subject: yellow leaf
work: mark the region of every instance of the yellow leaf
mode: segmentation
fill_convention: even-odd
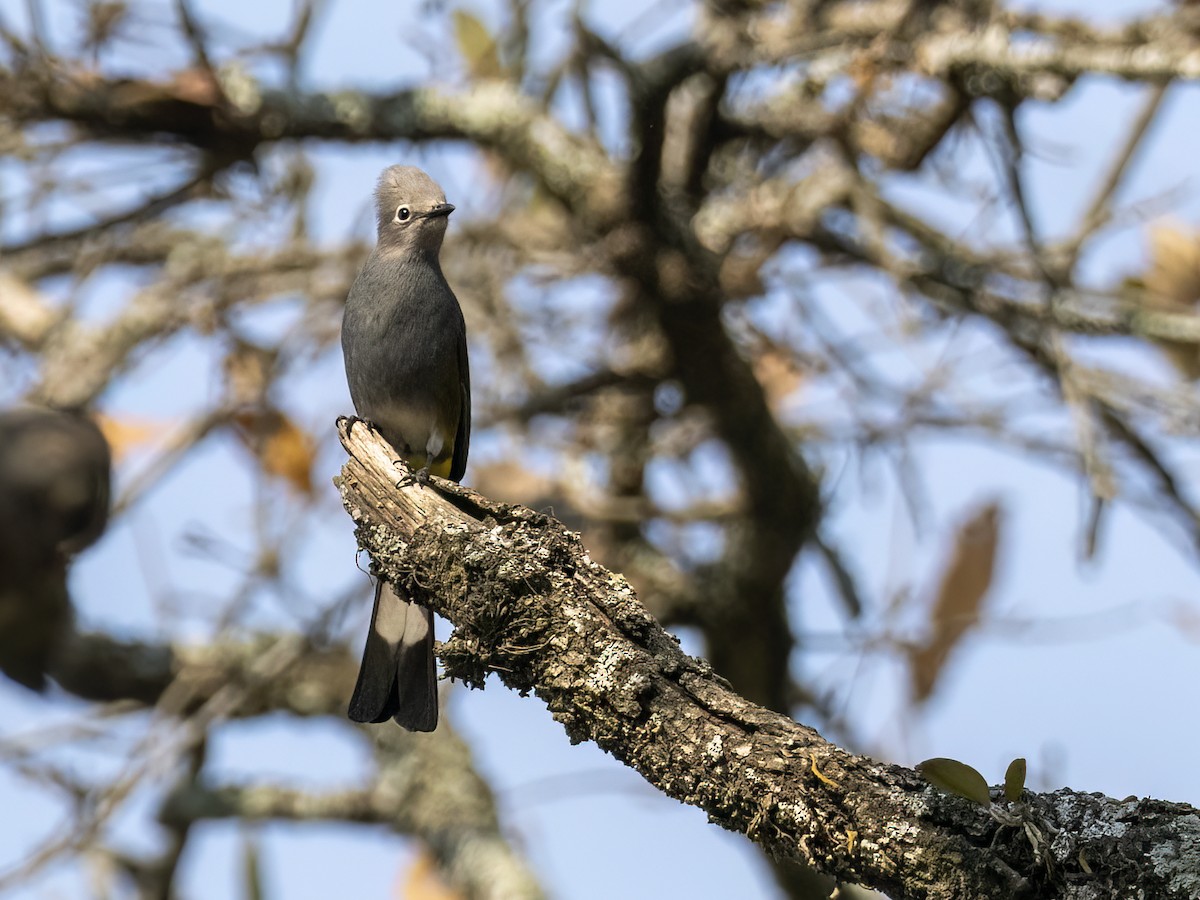
[[[129,453],[140,446],[150,443],[168,431],[166,423],[147,419],[136,419],[127,417],[117,418],[105,415],[95,415],[96,423],[110,446],[113,460],[119,462]]]
[[[456,43],[469,73],[473,78],[484,79],[498,78],[503,75],[496,40],[479,18],[471,13],[461,9],[452,11]]]
[[[1184,312],[1194,309],[1200,298],[1200,233],[1177,222],[1152,228],[1149,233],[1150,264],[1140,280],[1144,291],[1137,295],[1147,308],[1171,312]],[[1190,379],[1200,378],[1200,349],[1193,343],[1161,340],[1156,342],[1162,351],[1184,376]]]
[[[1141,279],[1148,293],[1147,302],[1159,308],[1188,309],[1200,301],[1200,235],[1180,224],[1167,224],[1152,228],[1149,233],[1151,264]]]

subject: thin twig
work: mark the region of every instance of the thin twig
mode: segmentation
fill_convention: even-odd
[[[1115,154],[1073,236],[1064,247],[1065,255],[1064,267],[1068,271],[1073,270],[1077,262],[1081,249],[1094,233],[1111,219],[1111,202],[1117,190],[1127,175],[1135,156],[1162,106],[1171,83],[1167,82],[1151,86],[1142,106],[1130,127],[1124,142]]]

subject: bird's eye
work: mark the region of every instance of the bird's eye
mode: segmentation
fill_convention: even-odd
[[[398,221],[406,221],[410,216],[410,210],[407,206],[402,206],[397,209],[396,217]]]

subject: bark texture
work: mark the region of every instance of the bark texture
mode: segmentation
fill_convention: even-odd
[[[1028,793],[1015,805],[997,799],[990,810],[934,789],[915,771],[847,753],[802,724],[743,699],[704,661],[687,655],[643,607],[624,578],[592,562],[577,536],[551,517],[520,506],[499,505],[466,488],[436,480],[437,491],[412,482],[384,442],[365,428],[347,429],[343,419],[338,430],[350,457],[342,472],[339,490],[380,575],[405,582],[414,597],[454,623],[454,635],[440,648],[448,676],[479,688],[492,672],[509,688],[541,698],[574,743],[591,740],[669,796],[704,810],[715,824],[744,834],[778,857],[805,861],[826,874],[888,892],[893,898],[1194,897],[1200,884],[1200,816],[1193,807],[1150,800],[1123,801],[1065,790],[1043,795]]]

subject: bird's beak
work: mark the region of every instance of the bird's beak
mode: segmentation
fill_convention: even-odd
[[[454,211],[456,207],[452,204],[448,203],[441,203],[433,207],[426,215],[427,218],[447,216]]]

